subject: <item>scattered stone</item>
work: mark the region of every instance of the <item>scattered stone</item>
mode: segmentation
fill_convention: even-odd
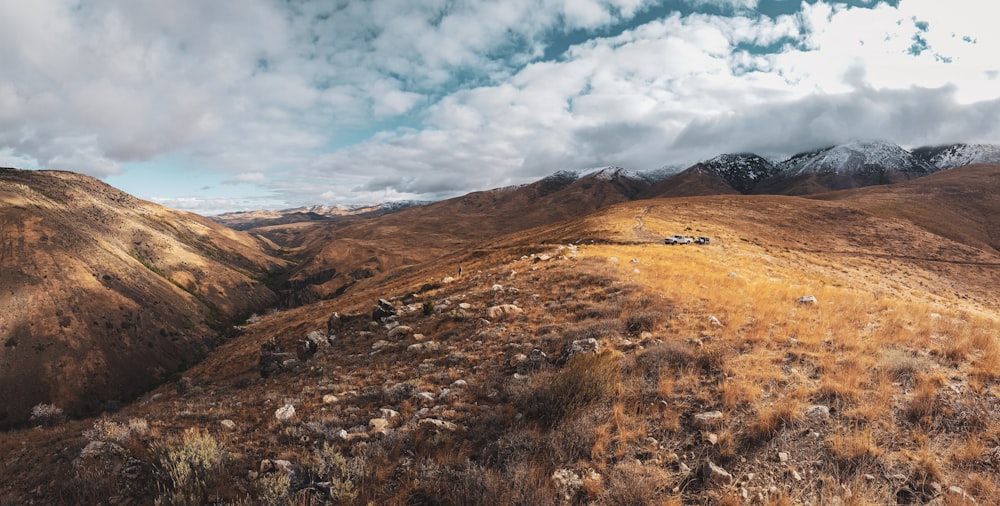
[[[588,339],[575,340],[572,342],[568,351],[567,357],[582,353],[589,354],[598,354],[601,350],[601,346],[598,340],[594,338],[586,338]]]
[[[417,352],[421,351],[424,347],[424,343],[416,343],[408,346],[407,349],[408,352]]]
[[[334,395],[330,394],[327,394],[322,397],[322,402],[325,404],[333,404],[338,402],[338,397]]]
[[[789,459],[789,456],[787,452],[777,452],[777,457],[780,463],[787,463]]]
[[[344,440],[348,440],[349,436],[348,432],[344,429],[340,429],[334,433],[334,436],[339,439]]]
[[[371,432],[377,434],[385,434],[389,427],[389,421],[384,418],[373,418],[369,420],[369,427]]]
[[[451,276],[447,276],[442,279],[442,280],[443,283],[448,284],[453,283],[455,280],[455,278]]]
[[[949,495],[958,497],[964,500],[974,503],[976,502],[974,498],[968,494],[965,490],[960,487],[956,486],[950,486],[947,490]]]
[[[425,427],[431,427],[435,429],[441,429],[453,432],[459,430],[459,426],[454,423],[434,418],[425,418],[420,420],[419,425]]]
[[[468,385],[467,381],[463,379],[458,379],[453,382],[450,386],[454,388],[459,388],[464,387]]]
[[[346,321],[346,320],[342,315],[337,312],[333,312],[328,319],[327,324],[327,334],[331,336],[335,335],[338,330],[342,329]]]
[[[295,407],[291,404],[286,404],[275,411],[275,418],[281,422],[285,422],[291,420],[295,415]]]
[[[572,501],[579,490],[582,486],[582,481],[579,475],[570,469],[561,469],[553,472],[552,479],[562,500],[568,502]]]
[[[384,340],[379,340],[374,343],[373,344],[371,349],[374,351],[378,351],[383,348],[389,345],[390,344],[388,341]]]
[[[718,435],[714,433],[710,432],[702,432],[703,440],[715,446],[718,442]]]
[[[236,426],[235,422],[229,419],[225,419],[220,421],[220,425],[226,429],[231,431],[236,429],[235,428]]]
[[[412,334],[412,338],[417,341],[423,341],[427,338],[424,334],[418,333]]]
[[[716,465],[710,461],[706,461],[700,468],[702,480],[707,487],[714,488],[720,488],[728,485],[732,483],[734,479],[732,475],[723,468]]]
[[[722,323],[716,316],[712,315],[709,317],[709,321],[710,325],[715,326],[722,326]]]
[[[435,395],[429,392],[420,392],[415,395],[415,397],[419,400],[431,402],[435,401]]]
[[[618,261],[620,260],[616,257],[609,257],[609,262],[616,263],[620,262]]]
[[[523,313],[523,310],[517,306],[512,304],[503,304],[501,305],[493,306],[487,309],[487,316],[490,320],[497,321],[505,319],[509,316],[511,316]]]
[[[722,424],[724,417],[722,411],[712,411],[710,412],[706,412],[695,414],[692,419],[692,426],[697,429],[702,430],[716,427]]]
[[[466,302],[459,303],[459,308],[464,310],[468,310],[472,308],[472,306],[471,304]]]
[[[798,471],[793,468],[792,467],[789,471],[792,477],[795,481],[802,481],[803,478],[801,476],[798,472]]]
[[[824,419],[829,417],[830,413],[830,407],[823,405],[813,405],[806,408],[804,413],[807,418],[814,419]]]
[[[819,303],[818,302],[815,296],[810,295],[808,296],[803,296],[797,299],[797,303],[802,304],[810,304],[814,305]]]
[[[408,326],[401,325],[393,328],[387,334],[390,339],[397,339],[404,338],[409,335],[413,333],[413,329]]]
[[[263,459],[260,464],[259,471],[262,475],[263,473],[280,472],[289,475],[293,474],[293,467],[291,462],[287,460],[275,459],[277,460]]]
[[[386,408],[381,408],[380,413],[384,419],[394,419],[400,416],[399,412],[392,409]]]
[[[496,292],[502,292],[503,290],[503,286],[500,284],[495,284],[491,286],[491,291]]]

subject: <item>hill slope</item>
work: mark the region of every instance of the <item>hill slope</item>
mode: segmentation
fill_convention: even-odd
[[[0,436],[0,496],[11,502],[175,501],[418,504],[553,504],[562,501],[603,504],[792,504],[957,502],[970,495],[983,505],[1000,501],[1000,479],[995,472],[1000,351],[996,269],[1000,255],[987,239],[996,216],[991,199],[1000,189],[1000,166],[957,169],[948,182],[932,178],[881,188],[881,202],[910,199],[905,213],[875,204],[854,190],[811,199],[782,196],[714,196],[619,203],[589,214],[477,242],[411,267],[360,281],[342,296],[259,318],[195,367],[174,388],[164,387],[108,418]],[[983,200],[952,216],[958,236],[935,234],[919,209]],[[658,238],[683,232],[711,237],[709,245],[665,246]],[[174,480],[168,470],[178,462],[198,463],[196,480]],[[390,299],[397,316],[374,323],[371,308],[378,298]],[[269,361],[279,346],[291,354],[310,333],[318,349]],[[911,196],[945,187],[926,204]],[[466,272],[451,281],[458,263]]]
[[[178,212],[134,198],[92,178],[70,173],[0,169],[0,344],[0,428],[27,421],[32,405],[51,402],[72,414],[90,412],[130,398],[202,356],[225,323],[275,303],[275,296],[262,282],[267,272],[282,268],[286,263],[269,255],[267,244],[193,214]]]

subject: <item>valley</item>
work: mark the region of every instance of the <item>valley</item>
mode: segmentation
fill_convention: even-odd
[[[580,177],[561,173],[526,186],[488,191],[375,216],[274,223],[236,233],[203,219],[142,203],[86,180],[42,186],[21,174],[3,175],[3,270],[5,315],[27,315],[29,334],[14,334],[18,354],[42,335],[68,343],[44,349],[101,349],[68,340],[89,330],[97,343],[125,343],[189,324],[185,339],[209,339],[213,314],[231,317],[229,337],[209,344],[177,377],[102,414],[0,434],[0,502],[23,504],[913,504],[999,501],[1000,403],[1000,224],[1000,165],[972,165],[884,185],[797,196],[746,194],[719,186],[716,171],[703,167],[659,182],[641,181],[615,169]],[[662,238],[675,234],[710,237],[710,244],[665,246]],[[64,362],[115,370],[111,360],[75,354]],[[85,202],[94,217],[78,223],[83,210],[62,211],[56,202]],[[114,332],[98,333],[76,321],[113,321]],[[77,252],[96,243],[101,250],[46,259],[62,250]],[[71,326],[58,331],[58,310],[71,317]],[[90,201],[95,193],[127,206]],[[61,247],[38,249],[44,235]],[[139,327],[121,327],[128,314]]]

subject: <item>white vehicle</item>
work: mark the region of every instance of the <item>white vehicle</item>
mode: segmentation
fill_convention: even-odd
[[[695,239],[682,235],[677,234],[668,237],[664,239],[664,244],[671,245],[684,244],[688,244],[692,243]]]

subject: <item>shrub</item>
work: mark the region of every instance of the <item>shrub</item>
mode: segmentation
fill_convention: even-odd
[[[357,487],[364,475],[365,469],[365,457],[358,457],[346,458],[328,444],[324,443],[323,447],[317,450],[314,456],[312,470],[320,481],[330,482],[330,495],[336,503],[345,503],[354,500],[358,493]]]
[[[30,419],[43,425],[53,425],[64,420],[64,413],[62,409],[53,404],[40,403],[32,407]]]
[[[526,400],[526,410],[529,416],[547,426],[551,427],[567,416],[593,404],[611,397],[620,387],[620,361],[617,355],[608,351],[598,354],[579,354],[571,357],[563,369],[550,375],[537,375],[542,384],[531,392]]]
[[[663,313],[656,311],[643,310],[630,314],[624,318],[625,329],[630,333],[635,334],[645,331],[652,331],[659,322],[663,321],[664,317]]]
[[[209,433],[196,428],[186,430],[180,441],[160,447],[159,452],[160,496],[156,499],[157,504],[171,504],[175,505],[202,504],[207,491],[218,480],[224,456],[224,449]]]

